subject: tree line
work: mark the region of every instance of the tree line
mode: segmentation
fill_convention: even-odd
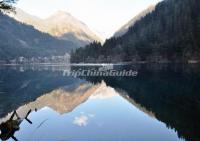
[[[200,0],[165,0],[159,3],[158,3],[154,11],[148,14],[135,23],[133,26],[131,26],[126,34],[122,36],[117,38],[113,37],[109,39],[102,45],[97,42],[92,43],[84,48],[80,48],[71,53],[71,62],[98,62],[124,62],[128,61],[135,62],[139,61],[158,62],[184,62],[190,60],[200,60],[200,11],[199,13],[200,5]]]

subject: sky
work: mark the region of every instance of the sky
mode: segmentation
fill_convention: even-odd
[[[83,22],[91,29],[100,35],[105,39],[111,37],[119,28],[125,24],[131,19],[142,11],[147,8],[151,5],[155,5],[157,3],[162,0],[19,0],[16,6],[21,9],[30,14],[33,15],[37,16],[41,18],[46,18],[53,14],[54,13],[60,10],[65,11],[69,13],[79,20]]]

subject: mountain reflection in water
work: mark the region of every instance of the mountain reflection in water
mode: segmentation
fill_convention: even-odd
[[[126,100],[116,91],[112,88],[107,86],[103,81],[101,84],[93,85],[88,84],[84,84],[69,93],[62,90],[56,90],[48,94],[44,95],[40,97],[35,101],[21,107],[17,110],[19,114],[23,115],[27,109],[34,109],[35,107],[39,108],[37,112],[32,112],[29,117],[34,124],[30,125],[25,121],[20,125],[20,129],[15,135],[18,139],[23,141],[30,140],[28,141],[41,140],[45,141],[66,140],[72,140],[76,141],[89,140],[114,140],[112,141],[121,140],[132,141],[133,139],[143,141],[151,139],[152,140],[159,140],[165,137],[166,141],[171,140],[177,141],[180,140],[177,136],[176,132],[170,129],[166,128],[165,124],[160,122],[137,109],[137,108]],[[142,134],[145,133],[145,136]]]
[[[27,121],[23,121],[20,126],[20,130],[14,134],[20,141],[33,140],[49,141],[62,140],[88,141],[89,140],[107,140],[114,141],[118,140],[145,141],[153,140],[172,141],[184,140],[189,141],[199,141],[200,117],[200,89],[198,85],[200,82],[199,69],[195,67],[181,67],[172,68],[168,66],[147,66],[114,66],[118,69],[129,69],[138,70],[139,74],[137,77],[88,77],[82,78],[64,77],[62,74],[63,68],[59,69],[45,68],[46,69],[35,70],[28,68],[21,71],[16,71],[19,69],[9,69],[11,68],[0,69],[0,81],[3,82],[0,86],[1,95],[0,96],[0,123],[4,122],[8,120],[13,110],[17,110],[22,119],[31,108],[34,111],[28,116],[33,123],[31,126]],[[79,69],[78,65],[69,69]]]

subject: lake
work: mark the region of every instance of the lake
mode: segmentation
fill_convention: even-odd
[[[200,85],[200,67],[197,65],[185,65],[181,64],[171,65],[157,65],[153,64],[149,65],[118,65],[100,66],[96,65],[82,66],[5,66],[0,67],[0,124],[1,131],[0,140],[38,141],[200,141]],[[71,72],[79,70],[100,70],[111,69],[119,71],[126,70],[134,70],[138,75],[130,76],[79,76],[75,77],[66,75],[66,72]],[[15,110],[17,114],[12,114]]]

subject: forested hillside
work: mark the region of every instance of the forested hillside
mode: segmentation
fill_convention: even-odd
[[[72,42],[60,40],[53,37],[48,34],[44,33],[41,32],[35,29],[31,26],[18,22],[4,14],[0,13],[0,60],[8,61],[6,60],[14,59],[21,56],[29,58],[32,57],[41,57],[55,55],[63,55],[68,52],[69,52],[75,47],[76,47]]]
[[[155,5],[152,5],[150,6],[146,9],[141,12],[133,18],[127,23],[124,25],[116,32],[115,33],[113,36],[115,37],[119,37],[123,35],[128,32],[128,29],[132,26],[139,20],[148,14],[155,10]]]
[[[157,62],[183,62],[188,61],[195,62],[200,60],[200,11],[199,13],[200,5],[200,0],[164,0],[157,5],[154,11],[148,14],[140,20],[135,23],[134,26],[130,27],[127,33],[121,37],[116,38],[114,37],[106,41],[104,45],[97,43],[93,43],[89,45],[84,48],[78,49],[73,53],[72,52],[71,62],[120,62],[129,61],[136,62],[140,61]]]

